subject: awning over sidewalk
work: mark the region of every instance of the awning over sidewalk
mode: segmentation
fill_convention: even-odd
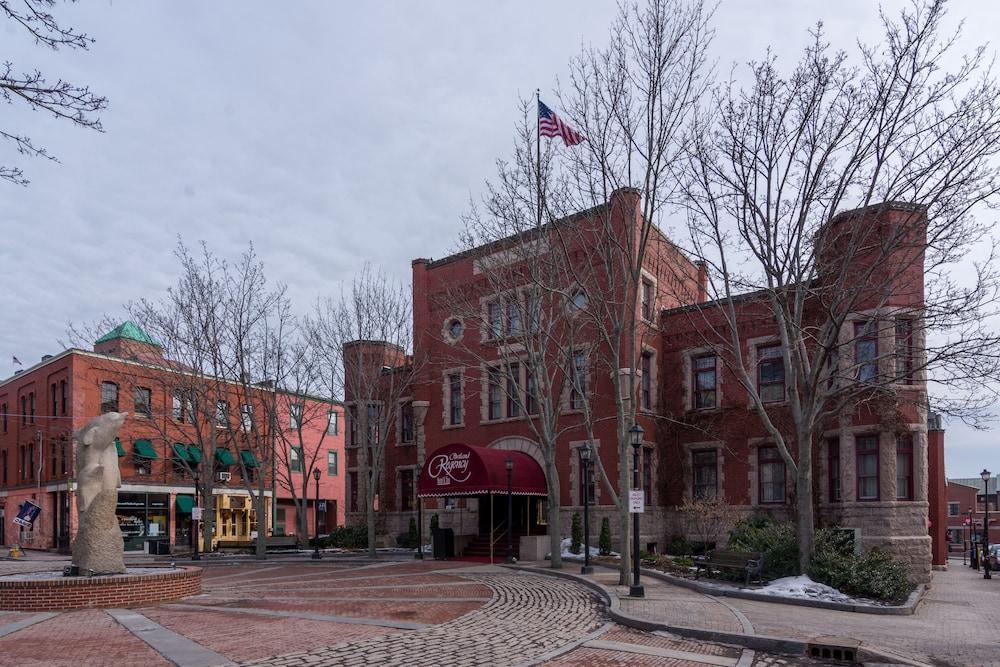
[[[507,492],[507,476],[506,461],[510,459],[513,465],[511,473],[511,490],[514,495],[547,496],[547,490],[544,472],[533,458],[521,452],[475,447],[462,444],[451,444],[437,450],[428,456],[421,471],[418,486],[418,497],[466,496]]]

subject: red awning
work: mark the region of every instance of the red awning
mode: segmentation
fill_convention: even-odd
[[[418,497],[466,496],[494,493],[507,493],[507,479],[506,460],[511,459],[513,463],[511,486],[511,492],[516,495],[547,496],[545,475],[538,463],[529,455],[519,452],[467,446],[463,444],[450,444],[435,451],[428,457],[421,471],[418,484]]]

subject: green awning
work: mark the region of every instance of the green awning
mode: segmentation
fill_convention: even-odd
[[[158,458],[155,450],[150,440],[146,439],[137,439],[134,444],[134,452],[137,457],[150,459],[154,459]]]
[[[194,495],[176,495],[176,509],[179,514],[191,514],[192,509],[194,506]]]
[[[116,448],[118,457],[125,456],[126,453],[121,443],[119,438],[116,437],[114,441]]]
[[[228,448],[217,448],[215,451],[215,458],[221,465],[227,467],[235,464],[235,460],[232,455],[232,454]]]
[[[203,459],[203,454],[201,448],[200,448],[194,444],[188,444],[186,448],[190,458],[189,460],[196,465],[201,463]]]
[[[246,468],[259,468],[259,463],[251,451],[247,450],[240,450],[240,456]]]
[[[173,443],[172,447],[174,452],[174,458],[180,461],[192,462],[192,458],[189,453],[185,445],[181,443]]]

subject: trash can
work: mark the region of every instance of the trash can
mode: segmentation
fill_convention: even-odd
[[[434,559],[446,559],[454,557],[454,531],[450,528],[437,528],[432,531],[432,551]]]

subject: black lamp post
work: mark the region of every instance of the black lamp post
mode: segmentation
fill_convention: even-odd
[[[989,545],[989,513],[988,500],[989,498],[988,485],[991,475],[990,471],[984,468],[980,475],[984,483],[984,526],[982,535],[984,579],[991,579]]]
[[[194,508],[192,508],[191,530],[193,541],[193,547],[192,560],[197,561],[201,560],[201,556],[199,552],[199,539],[198,522],[193,518]],[[194,482],[194,503],[197,508],[199,505],[199,473],[197,469],[192,468],[192,475]]]
[[[639,534],[640,528],[639,512],[633,512],[633,583],[629,588],[629,597],[644,597],[644,589],[640,582],[640,554],[639,550],[640,538]],[[629,430],[630,441],[633,448],[633,492],[638,491],[640,486],[639,457],[639,451],[643,440],[644,430],[636,423]]]
[[[313,468],[313,475],[315,482],[315,497],[314,520],[314,551],[312,555],[312,559],[320,559],[321,555],[319,549],[319,482],[321,473],[318,467]]]
[[[583,474],[584,521],[584,564],[581,568],[581,574],[587,575],[593,573],[593,568],[590,564],[590,537],[589,506],[590,473],[591,457],[591,445],[588,443],[579,448],[580,461],[582,466]]]
[[[512,479],[513,461],[509,456],[505,462],[507,477],[507,537],[505,561],[506,564],[513,564],[515,561],[513,553],[512,542],[513,515],[512,512]]]
[[[424,557],[423,552],[422,525],[422,501],[419,495],[419,486],[420,472],[418,469],[415,475],[415,481],[418,491],[416,500],[417,506],[417,530],[418,534],[417,538],[417,550],[413,557],[422,561]]]

